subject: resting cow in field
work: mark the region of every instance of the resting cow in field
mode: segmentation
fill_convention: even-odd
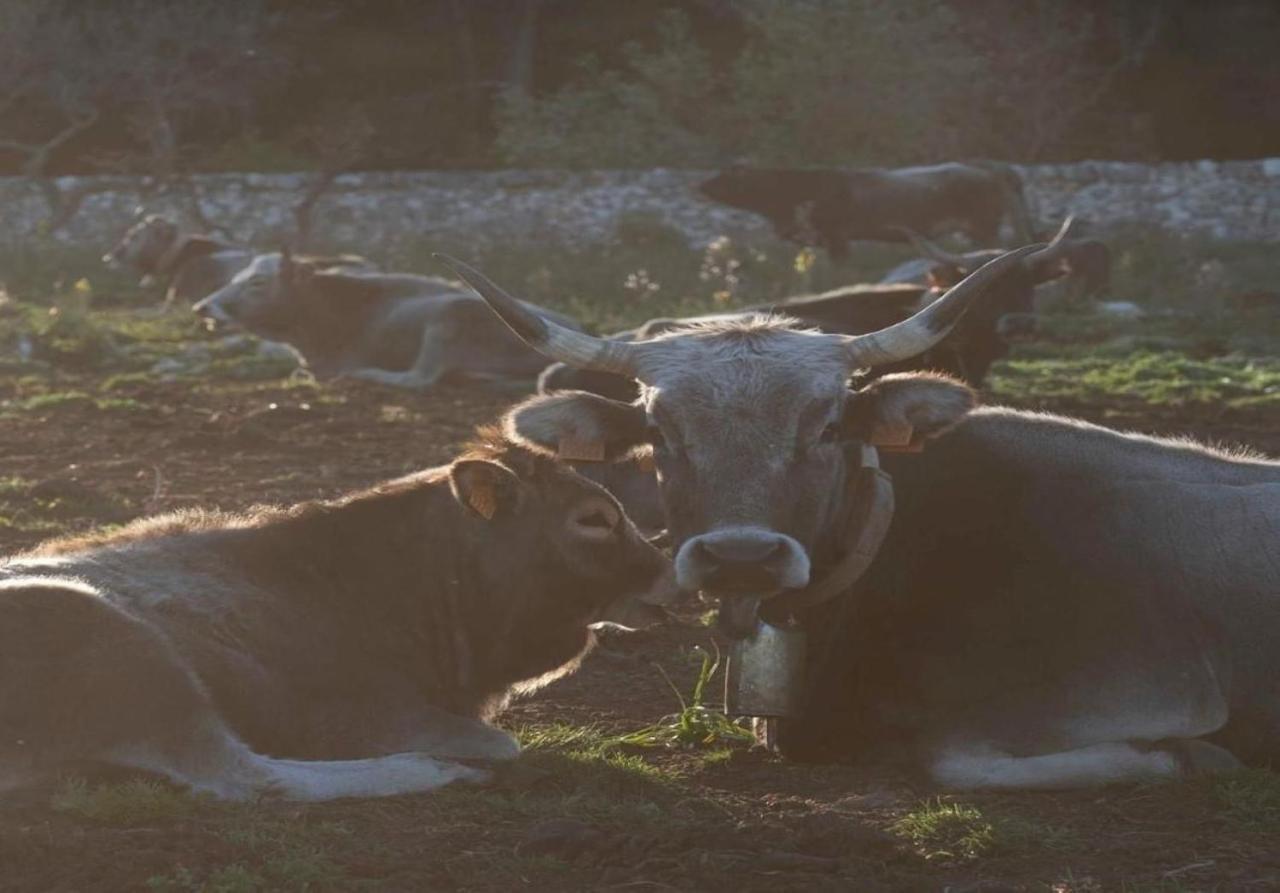
[[[700,184],[699,192],[719,203],[760,214],[769,220],[781,238],[825,247],[835,259],[846,257],[848,240],[905,241],[902,226],[928,235],[957,227],[978,244],[994,243],[1002,219],[1009,213],[1025,232],[1028,218],[1019,176],[1007,166],[949,163],[932,166],[890,169],[817,170],[730,168]]]
[[[223,286],[252,260],[252,252],[208,236],[184,234],[176,223],[161,215],[151,214],[142,218],[126,232],[118,244],[101,259],[111,269],[131,268],[142,275],[141,285],[161,284],[165,289],[165,303],[181,302],[193,304]]]
[[[850,337],[799,330],[787,318],[757,318],[678,329],[630,344],[591,338],[537,319],[478,272],[450,262],[523,337],[553,358],[578,366],[629,375],[642,383],[641,399],[629,404],[572,391],[533,398],[508,414],[507,430],[536,449],[563,452],[565,443],[605,461],[649,449],[655,464],[681,588],[719,596],[721,627],[738,638],[754,634],[758,616],[778,624],[793,616],[811,635],[804,711],[784,728],[783,746],[791,752],[856,757],[876,748],[915,757],[940,784],[957,787],[1052,788],[1164,776],[1280,759],[1280,463],[1116,432],[1056,417],[1000,409],[971,412],[973,393],[961,384],[930,374],[896,374],[850,391],[850,371],[905,361],[935,345],[989,282],[1036,255],[1026,247],[991,261],[916,316],[879,332]],[[917,449],[930,442],[923,454],[887,458],[891,479],[875,467],[873,446]]]
[[[114,533],[53,543],[0,565],[0,790],[45,778],[70,764],[90,761],[146,770],[219,797],[241,799],[264,793],[312,800],[425,791],[456,780],[482,780],[487,773],[457,760],[510,760],[519,750],[512,737],[484,722],[515,692],[531,690],[573,670],[592,639],[588,624],[615,596],[660,594],[668,563],[636,530],[607,492],[553,461],[491,434],[450,465],[411,475],[338,500],[238,514],[184,513],[140,522]]]
[[[215,324],[235,324],[258,336],[292,346],[318,378],[349,377],[402,388],[425,390],[446,379],[531,384],[547,361],[510,332],[475,295],[444,278],[382,273],[328,266],[329,260],[309,261],[284,254],[260,254],[227,285],[196,305],[194,311]],[[529,305],[535,312],[569,328],[578,324],[557,313]]]

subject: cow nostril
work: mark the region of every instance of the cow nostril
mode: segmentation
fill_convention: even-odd
[[[744,538],[726,538],[715,540],[702,540],[698,544],[702,552],[719,564],[757,564],[766,563],[780,556],[786,550],[782,540],[772,539]]]

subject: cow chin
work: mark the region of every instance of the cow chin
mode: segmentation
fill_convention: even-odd
[[[760,607],[763,601],[776,595],[781,591],[764,593],[719,593],[720,605],[717,620],[717,627],[720,632],[733,639],[745,639],[754,636],[758,622]]]

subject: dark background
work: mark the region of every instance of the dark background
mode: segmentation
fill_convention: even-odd
[[[792,164],[902,164],[970,156],[1041,162],[1099,158],[1139,160],[1232,159],[1280,154],[1280,4],[1273,0],[970,0],[869,2],[816,0],[677,0],[651,3],[602,0],[294,0],[43,2],[0,2],[5,35],[0,42],[0,172],[33,174],[342,168],[375,169],[524,166],[713,166],[733,159]]]

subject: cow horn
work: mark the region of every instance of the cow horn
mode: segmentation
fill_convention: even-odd
[[[951,265],[963,270],[968,270],[972,264],[971,260],[963,255],[949,253],[910,228],[909,227],[893,227],[905,234],[922,256],[940,263]]]
[[[536,314],[481,273],[463,262],[442,253],[436,253],[432,256],[443,263],[476,292],[519,337],[543,355],[576,368],[603,371],[634,377],[638,358],[638,345],[594,337],[557,324]]]
[[[1067,237],[1075,222],[1075,215],[1069,214],[1064,220],[1059,229],[1050,242],[1040,251],[1028,258],[1028,264],[1046,264],[1057,260],[1067,246]]]
[[[841,336],[847,346],[850,365],[854,367],[875,367],[905,360],[922,354],[942,340],[951,330],[971,304],[987,287],[1010,269],[1045,248],[1042,243],[1007,252],[980,267],[927,307],[909,318],[879,331],[859,336]]]

